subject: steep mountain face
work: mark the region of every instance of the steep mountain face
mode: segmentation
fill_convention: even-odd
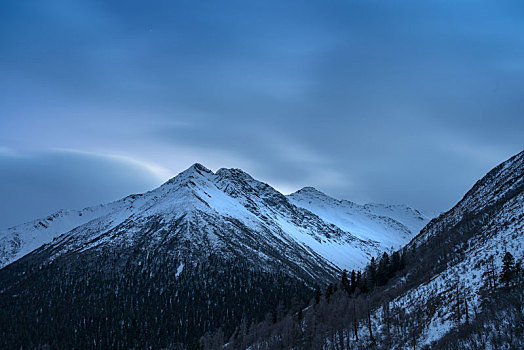
[[[377,256],[381,252],[390,249],[399,249],[410,241],[425,225],[428,221],[427,217],[417,210],[405,205],[394,205],[372,204],[361,205],[345,200],[338,200],[328,196],[312,187],[306,187],[288,196],[290,202],[299,207],[304,208],[317,215],[325,221],[335,225],[344,231],[349,232],[365,242],[369,242],[376,248],[372,255]],[[361,247],[350,246],[344,247],[344,251],[352,251],[352,256],[361,258],[361,262],[356,266],[363,266],[369,261],[371,256],[362,253]]]
[[[184,218],[178,225],[185,224],[189,233],[196,238],[189,240],[194,244],[201,244],[204,240],[210,246],[205,249],[224,250],[234,244],[265,260],[270,260],[281,255],[295,262],[302,261],[308,274],[313,271],[315,278],[324,278],[338,269],[359,267],[366,263],[370,257],[386,249],[397,248],[406,243],[416,234],[427,220],[420,212],[406,206],[367,205],[363,206],[347,201],[339,201],[311,188],[306,188],[286,197],[268,185],[257,181],[239,169],[220,169],[216,174],[197,164],[157,189],[144,194],[130,196],[110,204],[87,208],[80,211],[60,211],[48,217],[0,232],[0,268],[60,236],[65,235],[53,244],[56,253],[90,248],[102,244],[115,244],[125,238],[117,233],[126,230],[128,238],[134,236],[129,232],[141,232],[148,224],[149,218],[160,217],[163,225]],[[230,235],[220,235],[216,229],[217,224]],[[240,243],[256,236],[258,238],[246,244]],[[232,235],[241,231],[251,232],[251,235],[244,234]],[[268,251],[278,247],[279,253]],[[320,273],[318,266],[325,271]],[[158,244],[152,239],[151,244]]]
[[[493,169],[484,177],[480,180],[466,193],[461,201],[449,211],[432,220],[414,240],[412,244],[417,245],[422,243],[438,233],[449,232],[452,227],[457,227],[461,222],[470,221],[481,214],[488,212],[496,216],[496,220],[501,224],[505,221],[499,216],[509,212],[510,218],[518,218],[522,211],[522,198],[524,151],[520,153],[499,165]],[[500,226],[493,222],[493,227],[500,231]]]
[[[342,228],[297,204],[268,185],[260,182],[238,169],[221,169],[214,173],[201,165],[196,164],[156,189],[141,195],[133,195],[116,202],[78,211],[62,211],[47,218],[10,229],[0,234],[0,261],[4,266],[0,271],[0,308],[10,311],[0,318],[0,335],[10,347],[49,345],[60,348],[69,348],[76,344],[94,344],[98,347],[194,347],[202,333],[220,328],[228,336],[242,319],[248,322],[261,319],[268,310],[286,307],[309,298],[314,285],[332,281],[342,268],[355,268],[390,244],[385,238],[383,229],[374,238],[371,227],[365,234],[348,224]],[[388,236],[406,240],[415,233],[406,228],[413,223],[408,220],[404,223],[383,215],[372,214],[371,209],[367,218],[370,225],[375,221],[375,227],[389,226]],[[59,338],[60,327],[67,327],[67,332]],[[8,319],[9,314],[21,315],[15,321]]]
[[[334,266],[289,237],[277,223],[286,223],[311,238],[320,240],[335,237],[342,239],[353,239],[349,235],[304,211],[290,205],[281,194],[268,186],[252,179],[249,175],[237,170],[221,169],[215,174],[200,165],[195,165],[155,190],[132,200],[124,212],[120,211],[98,218],[78,227],[58,238],[45,249],[52,259],[67,253],[112,246],[127,249],[139,246],[148,251],[168,248],[171,254],[187,256],[214,253],[230,260],[240,255],[265,268],[269,268],[277,261],[292,274],[298,277],[317,281],[326,279],[337,270]]]
[[[421,344],[447,346],[440,342],[443,335],[462,326],[467,322],[472,322],[476,314],[482,310],[483,303],[488,303],[492,294],[497,294],[497,287],[504,287],[500,280],[504,255],[509,252],[518,262],[524,259],[524,151],[496,167],[474,185],[473,187],[455,207],[430,222],[410,243],[407,248],[417,251],[421,263],[419,269],[412,272],[413,276],[422,276],[422,271],[431,276],[430,280],[411,289],[394,300],[393,304],[415,314],[424,306],[432,304],[432,312],[427,314],[427,319],[421,322],[417,342]],[[469,343],[474,347],[482,343]],[[497,343],[491,343],[496,349]],[[489,298],[483,298],[487,293]],[[522,307],[518,313],[522,314]],[[440,252],[436,253],[437,246]],[[468,311],[466,316],[466,303]],[[463,344],[458,347],[467,346]]]
[[[331,288],[330,297],[322,298],[319,304],[310,306],[299,321],[293,314],[276,325],[261,324],[241,342],[230,344],[230,348],[241,348],[246,344],[256,344],[255,348],[295,347],[299,349],[328,348],[344,349],[363,348],[398,349],[519,348],[524,347],[524,293],[524,278],[521,267],[524,257],[524,150],[496,167],[474,185],[457,205],[447,212],[434,219],[405,247],[399,251],[405,263],[404,269],[396,268],[388,257],[378,258],[376,264],[367,266],[363,275],[363,282],[350,289],[342,282],[335,294]],[[388,281],[381,283],[377,276],[381,269],[389,274]]]

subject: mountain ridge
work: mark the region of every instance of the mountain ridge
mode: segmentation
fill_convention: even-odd
[[[313,213],[305,206],[295,203],[291,204],[294,195],[285,196],[267,184],[256,180],[242,170],[222,168],[215,173],[197,162],[157,188],[142,194],[134,194],[117,201],[78,210],[61,210],[43,219],[38,219],[0,232],[0,266],[4,266],[18,259],[44,244],[49,244],[55,238],[66,233],[97,220],[100,224],[98,230],[117,225],[134,216],[141,210],[148,215],[163,214],[166,212],[186,212],[189,218],[192,210],[213,211],[221,215],[236,216],[256,225],[256,221],[274,219],[280,226],[285,220],[277,215],[278,211],[288,212],[292,222],[295,215],[311,217],[317,215],[317,225],[333,227],[322,231],[329,232],[330,237],[343,236],[356,238],[348,227],[338,228],[336,222],[325,221],[319,213]],[[398,231],[414,235],[418,230],[408,229],[396,220],[390,220],[396,223]],[[361,244],[367,241],[368,249],[376,250],[376,241],[366,236]],[[295,233],[302,238],[301,243],[309,246],[315,242],[302,242],[307,237],[302,233]],[[261,207],[270,207],[269,214],[261,211]],[[349,265],[340,266],[341,258],[337,259],[338,268],[342,267],[349,268]],[[255,203],[252,198],[259,198],[262,205]],[[378,220],[390,219],[385,216],[376,216]],[[314,191],[326,198],[332,198],[316,190]],[[24,242],[24,232],[30,232]],[[307,224],[295,222],[292,226]],[[369,258],[370,252],[360,260]],[[297,231],[288,225],[288,230]],[[320,235],[314,239],[321,241]],[[102,224],[104,217],[108,222]],[[252,215],[261,217],[255,219]],[[385,246],[380,249],[391,248]]]
[[[360,283],[341,278],[338,284],[329,286],[324,293],[301,312],[301,317],[297,319],[296,314],[290,314],[275,325],[261,323],[242,339],[229,343],[227,349],[256,348],[310,348],[327,349],[334,348],[413,349],[473,349],[520,348],[524,345],[523,330],[523,299],[524,275],[522,271],[524,260],[524,150],[498,165],[477,181],[456,205],[427,224],[407,245],[390,256],[385,254],[366,266],[362,273]]]
[[[100,207],[103,214],[75,228],[0,269],[0,307],[8,311],[0,317],[0,337],[14,348],[46,344],[60,349],[99,341],[105,347],[200,348],[202,339],[214,349],[219,348],[229,339],[228,348],[244,348],[253,343],[273,349],[287,341],[322,348],[350,342],[357,347],[408,347],[441,346],[447,335],[467,323],[485,303],[484,275],[479,267],[499,269],[502,263],[503,248],[521,261],[524,243],[521,238],[524,222],[523,202],[524,151],[490,172],[473,187],[455,207],[427,224],[416,236],[417,226],[425,224],[421,213],[407,206],[371,204],[362,205],[330,197],[313,188],[305,188],[287,196],[238,169],[220,169],[215,173],[197,163],[154,190]],[[355,289],[348,288],[349,275],[341,273],[343,268],[359,270]],[[60,337],[46,327],[55,323],[69,330]],[[314,288],[327,283],[329,287],[314,301]],[[284,310],[303,310],[302,318],[295,314],[283,315]],[[85,326],[86,313],[93,327]],[[12,321],[8,315],[25,315]],[[292,339],[292,334],[302,334],[303,338]],[[406,244],[389,257],[387,253]],[[374,256],[376,264],[365,264]],[[301,308],[309,299],[311,307]],[[25,331],[32,335],[21,338]],[[379,280],[377,267],[382,269]]]
[[[239,169],[220,169],[215,173],[199,164],[195,164],[154,190],[138,195],[133,195],[109,204],[74,212],[65,212],[50,221],[36,221],[25,226],[31,230],[25,236],[35,240],[25,246],[19,242],[25,235],[15,228],[0,236],[0,256],[4,265],[0,270],[0,309],[8,310],[0,315],[0,336],[10,348],[30,347],[45,343],[54,348],[88,347],[95,342],[102,342],[104,347],[199,348],[198,341],[205,332],[221,329],[228,338],[243,319],[247,324],[269,317],[266,312],[279,307],[285,310],[296,304],[305,303],[312,296],[316,286],[335,281],[344,268],[357,268],[383,249],[376,240],[358,238],[348,229],[344,230],[303,207],[294,205],[289,198],[265,183],[258,181]],[[33,250],[38,245],[41,232],[47,230],[49,241]],[[60,333],[45,325],[60,325]],[[13,321],[7,315],[26,315]],[[86,327],[86,316],[96,327]],[[28,329],[31,335],[26,337],[19,336]],[[110,334],[104,333],[108,327],[112,330]]]

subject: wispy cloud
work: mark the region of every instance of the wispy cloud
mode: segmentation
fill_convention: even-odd
[[[8,154],[0,153],[0,198],[0,210],[3,214],[0,219],[0,227],[6,227],[21,223],[50,213],[59,209],[77,209],[118,199],[132,193],[147,191],[159,185],[166,179],[162,168],[123,156],[102,154],[73,150],[50,150],[45,152]]]
[[[69,1],[27,2],[8,0],[0,4],[0,104],[2,111],[0,134],[1,154],[37,154],[52,149],[73,149],[72,159],[86,158],[93,163],[142,169],[147,178],[169,177],[198,161],[213,169],[224,167],[239,167],[287,192],[308,185],[316,186],[335,196],[361,202],[405,202],[427,210],[443,210],[451,206],[470,185],[494,164],[522,150],[524,77],[521,63],[524,56],[524,26],[521,2],[454,2],[405,0],[397,1],[318,1],[214,2],[166,1],[144,7],[135,1],[117,2]],[[114,172],[114,181],[128,172]]]

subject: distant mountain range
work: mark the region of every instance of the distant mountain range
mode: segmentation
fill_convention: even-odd
[[[112,203],[86,208],[82,210],[61,210],[47,217],[5,230],[0,232],[0,267],[7,265],[45,244],[56,251],[53,256],[121,243],[124,238],[131,246],[135,237],[132,232],[140,233],[153,221],[160,221],[164,226],[177,221],[177,227],[185,227],[188,235],[178,238],[188,240],[193,245],[192,250],[221,251],[228,254],[253,255],[253,259],[263,261],[273,256],[283,255],[305,266],[320,266],[327,274],[345,268],[349,269],[361,267],[373,256],[388,249],[398,248],[407,243],[428,222],[428,218],[417,210],[407,206],[374,204],[359,205],[349,201],[334,199],[309,186],[288,196],[283,195],[268,185],[258,181],[239,169],[221,169],[214,173],[197,163],[156,189],[145,194],[133,195]],[[158,244],[167,238],[171,233],[159,230],[149,237]],[[318,270],[316,278],[322,274]]]
[[[24,343],[16,337],[28,325],[1,319],[0,335],[12,345],[48,344],[54,347],[66,348],[89,344],[97,339],[107,346],[117,345],[127,348],[135,344],[147,344],[156,347],[196,347],[203,333],[220,328],[229,335],[242,320],[256,321],[271,309],[288,309],[292,303],[309,300],[315,287],[334,281],[343,269],[356,269],[364,266],[371,257],[409,242],[429,220],[415,209],[406,206],[373,204],[361,206],[351,202],[336,200],[312,188],[305,188],[287,197],[267,184],[258,181],[239,169],[220,169],[215,173],[197,163],[158,188],[143,194],[132,195],[118,201],[81,210],[63,210],[42,219],[11,228],[0,233],[0,264],[1,300],[10,300],[3,306],[18,315],[42,314],[29,323],[34,332]],[[58,328],[45,332],[41,329],[49,322],[69,330],[58,339]],[[67,316],[47,305],[61,303],[66,299]],[[102,333],[101,322],[117,329],[110,334]],[[85,329],[85,317],[99,325],[94,329]],[[158,337],[153,332],[170,335]]]
[[[452,343],[444,337],[467,321],[469,325],[482,312],[485,266],[489,261],[492,270],[500,269],[504,253],[511,252],[517,261],[522,259],[524,156],[523,151],[494,169],[474,186],[455,207],[431,221],[418,210],[404,205],[360,204],[332,198],[309,186],[287,196],[238,169],[221,169],[214,172],[197,163],[151,192],[129,196],[118,201],[81,210],[63,210],[44,218],[0,232],[0,311],[0,339],[6,349],[49,347],[54,348],[165,348],[178,349],[221,348],[227,341],[230,348],[331,348],[335,342],[340,349],[355,347],[400,348]],[[360,284],[353,289],[343,269],[359,271]],[[373,263],[378,267],[381,277],[375,277]],[[453,311],[454,301],[459,311]],[[354,332],[361,336],[353,340]]]

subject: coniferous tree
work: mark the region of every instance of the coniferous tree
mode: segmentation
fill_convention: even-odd
[[[360,270],[357,272],[356,283],[357,287],[359,290],[359,292],[364,293],[367,291],[367,285],[366,280],[362,275],[361,271]]]
[[[320,287],[317,286],[316,288],[315,295],[315,303],[318,304],[319,304],[322,293],[321,292]]]
[[[351,275],[351,292],[353,293],[355,290],[357,286],[357,283],[355,270],[352,270]]]
[[[376,262],[374,257],[372,257],[370,263],[367,268],[368,268],[368,273],[367,277],[370,282],[370,284],[371,286],[375,284],[376,280],[376,276],[377,270]]]
[[[400,266],[401,262],[400,259],[400,255],[398,251],[396,251],[392,253],[391,264],[392,271],[393,273],[399,270],[400,270]]]
[[[380,286],[385,285],[390,276],[391,267],[390,260],[388,255],[385,251],[379,263],[376,274],[376,283]]]
[[[334,288],[333,284],[330,283],[327,288],[326,290],[325,297],[326,295],[326,299],[329,303],[330,298],[333,294],[334,292]]]
[[[344,269],[341,278],[341,285],[344,290],[349,293],[351,288],[350,283],[348,277],[348,271]]]
[[[515,274],[515,268],[514,259],[513,255],[509,252],[506,252],[505,256],[503,258],[503,265],[502,272],[500,278],[501,282],[506,284],[506,287],[509,287],[512,282],[513,279]]]
[[[494,259],[493,255],[491,255],[488,260],[485,266],[485,270],[483,274],[483,277],[485,281],[485,287],[488,293],[494,293],[497,286],[496,269],[495,271]]]
[[[406,266],[406,255],[405,251],[402,251],[402,254],[400,254],[400,257],[399,270],[403,270]]]

